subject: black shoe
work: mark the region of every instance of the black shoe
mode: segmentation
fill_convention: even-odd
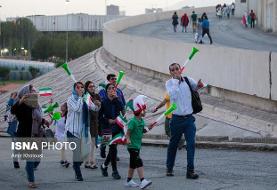
[[[121,177],[118,172],[119,171],[115,171],[112,173],[112,177],[117,180],[121,179]]]
[[[191,171],[187,171],[186,177],[188,178],[186,179],[198,179],[199,177],[200,176],[193,171],[195,170],[189,170]]]
[[[68,168],[70,164],[68,161],[64,161],[64,163],[62,165],[63,167]]]
[[[100,154],[101,158],[106,158],[106,153],[105,148],[107,147],[103,146],[100,146]]]
[[[75,179],[78,181],[83,181],[83,179],[82,175],[80,176],[75,175]]]
[[[105,177],[109,176],[108,175],[108,170],[107,172],[108,167],[103,167],[103,163],[100,168],[101,168],[102,175]]]
[[[118,157],[116,157],[116,161],[120,161],[120,158]]]
[[[64,163],[63,159],[62,161],[61,159],[60,164],[63,165]]]
[[[174,176],[174,173],[172,169],[167,169],[166,176]]]
[[[21,168],[20,167],[19,162],[15,161],[13,163],[15,169]]]

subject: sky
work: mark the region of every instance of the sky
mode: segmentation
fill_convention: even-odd
[[[101,15],[105,14],[105,4],[109,5],[112,4],[120,6],[120,11],[124,10],[126,13],[126,15],[130,15],[144,14],[145,8],[153,8],[174,9],[178,9],[179,6],[192,6],[199,7],[210,6],[215,5],[219,3],[225,3],[229,4],[235,0],[0,0],[0,16],[1,20],[5,20],[6,17],[26,16],[31,15],[57,15],[71,13],[85,13],[97,15]]]

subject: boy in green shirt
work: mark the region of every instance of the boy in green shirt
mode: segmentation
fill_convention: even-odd
[[[149,180],[144,179],[144,171],[142,159],[139,157],[142,140],[143,133],[148,132],[154,126],[146,127],[143,118],[145,116],[145,112],[146,106],[143,100],[144,96],[140,95],[133,100],[133,108],[134,116],[130,121],[128,124],[128,128],[126,136],[128,146],[127,144],[128,151],[130,155],[130,161],[129,165],[127,182],[126,182],[125,186],[130,187],[138,187],[138,186],[142,189],[144,189],[152,184],[153,183]],[[141,181],[140,185],[139,185],[132,180],[134,173],[135,169],[137,169],[138,174]]]

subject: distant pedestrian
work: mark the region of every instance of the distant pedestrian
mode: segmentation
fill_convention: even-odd
[[[172,23],[174,32],[177,32],[177,25],[179,24],[178,21],[178,17],[177,12],[174,12],[173,16],[172,17]]]
[[[248,24],[247,23],[247,18],[248,16],[246,12],[245,12],[243,16],[242,15],[242,20],[241,21],[242,25],[246,27],[246,29]]]
[[[202,22],[201,18],[198,18],[197,29],[196,33],[195,34],[195,43],[202,43]]]
[[[250,20],[251,29],[252,28],[256,27],[255,26],[256,15],[253,10],[251,10],[250,15],[251,22]]]
[[[197,13],[196,15],[195,11],[192,11],[191,19],[192,23],[193,33],[197,32],[196,31],[197,19]]]
[[[187,31],[187,27],[189,23],[189,19],[186,13],[184,13],[184,14],[181,18],[181,19],[182,32],[184,32],[184,29],[186,33]]]
[[[203,20],[205,18],[209,19],[208,18],[208,17],[206,13],[207,12],[203,12],[203,14],[201,16],[201,20]]]
[[[219,19],[222,19],[222,7],[220,7],[222,6],[218,7],[216,15],[217,15]]]
[[[231,5],[231,8],[232,16],[234,16],[235,10],[235,4],[234,1]]]
[[[226,9],[227,18],[230,19],[231,10],[230,6],[227,6]]]
[[[209,22],[207,18],[208,17],[204,17],[204,20],[202,22],[202,38],[200,42],[201,43],[203,43],[202,40],[205,34],[207,34],[209,38],[210,42],[211,45],[213,43],[212,39],[210,35],[209,28]]]

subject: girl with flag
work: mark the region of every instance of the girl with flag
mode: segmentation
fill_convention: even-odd
[[[122,105],[116,93],[115,85],[110,83],[108,84],[107,84],[105,89],[107,95],[107,99],[102,100],[101,104],[101,108],[99,112],[99,122],[101,129],[102,137],[108,141],[110,141],[105,137],[113,137],[119,134],[120,133],[122,133],[122,129],[116,124],[116,119],[120,114],[121,111],[122,113],[124,108]],[[121,179],[121,177],[118,172],[117,167],[116,159],[117,155],[117,145],[115,144],[110,144],[109,147],[109,152],[104,163],[101,166],[102,175],[105,177],[109,176],[108,175],[108,166],[111,161],[111,163],[113,172],[112,175],[114,179]]]
[[[146,104],[145,105],[143,98],[146,96],[140,95],[133,100],[133,109],[134,116],[130,121],[128,125],[127,135],[126,135],[128,151],[130,155],[130,161],[129,165],[127,181],[126,180],[125,186],[130,187],[138,187],[138,186],[142,189],[144,189],[152,184],[151,180],[146,180],[144,177],[144,169],[142,160],[140,157],[140,150],[142,142],[142,138],[143,134],[144,133],[148,132],[154,125],[150,125],[149,127],[145,127],[145,124],[143,118],[145,116]],[[132,180],[134,173],[134,172],[136,168],[140,179],[141,180],[140,185],[135,182]]]

